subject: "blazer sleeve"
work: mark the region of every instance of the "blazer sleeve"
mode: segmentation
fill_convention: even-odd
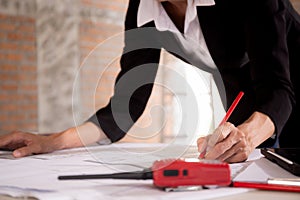
[[[148,48],[149,44],[153,38],[144,33],[137,26],[137,13],[139,1],[131,0],[129,3],[125,20],[124,45],[123,51],[120,62],[121,69],[116,79],[114,87],[114,93],[107,105],[99,110],[87,120],[99,126],[104,132],[109,139],[114,143],[124,137],[129,130],[143,113],[149,98],[151,94],[157,71],[160,55],[160,48]]]
[[[283,5],[282,0],[255,0],[256,3],[251,4],[245,28],[247,45],[246,45],[251,67],[251,75],[255,92],[256,106],[255,110],[267,114],[274,123],[276,129],[275,133],[280,133],[291,113],[295,102],[295,95],[290,77],[289,54],[287,39],[288,26],[286,18],[287,13],[285,5]]]

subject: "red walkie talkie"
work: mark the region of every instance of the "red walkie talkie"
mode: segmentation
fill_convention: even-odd
[[[206,186],[210,185],[225,186],[229,185],[231,183],[230,170],[229,164],[215,160],[186,159],[168,159],[154,162],[152,168],[152,174],[155,186],[164,188],[167,187],[192,186]]]
[[[230,169],[229,164],[220,161],[214,160],[192,159],[185,159],[167,159],[155,161],[150,169],[146,169],[142,171],[134,172],[128,172],[108,174],[75,175],[59,176],[58,179],[61,180],[72,180],[76,179],[80,180],[85,179],[148,179],[153,179],[153,184],[160,188],[175,188],[185,186],[227,186],[231,184]]]

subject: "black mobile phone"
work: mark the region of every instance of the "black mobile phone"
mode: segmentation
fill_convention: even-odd
[[[275,163],[279,166],[283,168],[293,174],[297,176],[300,176],[300,148],[262,148],[261,151],[262,154],[269,160]]]

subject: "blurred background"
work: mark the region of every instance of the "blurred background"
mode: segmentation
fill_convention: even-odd
[[[83,122],[98,109],[106,105],[113,92],[114,81],[120,69],[119,62],[122,46],[123,26],[128,0],[0,0],[0,134],[6,133],[17,129],[31,132],[44,133],[59,132]],[[206,134],[211,131],[224,113],[220,105],[218,96],[214,94],[214,85],[209,75],[181,62],[162,50],[160,67],[157,78],[162,82],[167,85],[169,89],[156,85],[145,112],[136,125],[138,128],[133,127],[122,141],[139,142],[165,142],[177,138],[181,138],[183,142],[188,137],[197,137],[202,134]],[[167,69],[171,67],[188,79],[190,84],[197,86],[196,98],[200,101],[198,109],[189,104],[189,99],[191,95],[186,92],[185,86],[177,82]],[[199,125],[196,133],[189,131],[190,119],[195,117],[199,118]],[[296,9],[300,12],[300,0],[291,0]],[[186,127],[182,132],[177,132],[180,126]],[[198,110],[198,115],[193,114],[194,109]],[[178,98],[182,100],[178,105]],[[144,127],[142,132],[140,127]]]

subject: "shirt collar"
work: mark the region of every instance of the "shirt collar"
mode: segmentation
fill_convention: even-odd
[[[140,4],[138,9],[138,13],[137,22],[138,27],[142,26],[147,23],[154,20],[160,16],[161,12],[161,5],[159,1],[157,0],[140,0]],[[208,6],[215,5],[215,1],[213,0],[188,0],[188,7],[191,6]]]

